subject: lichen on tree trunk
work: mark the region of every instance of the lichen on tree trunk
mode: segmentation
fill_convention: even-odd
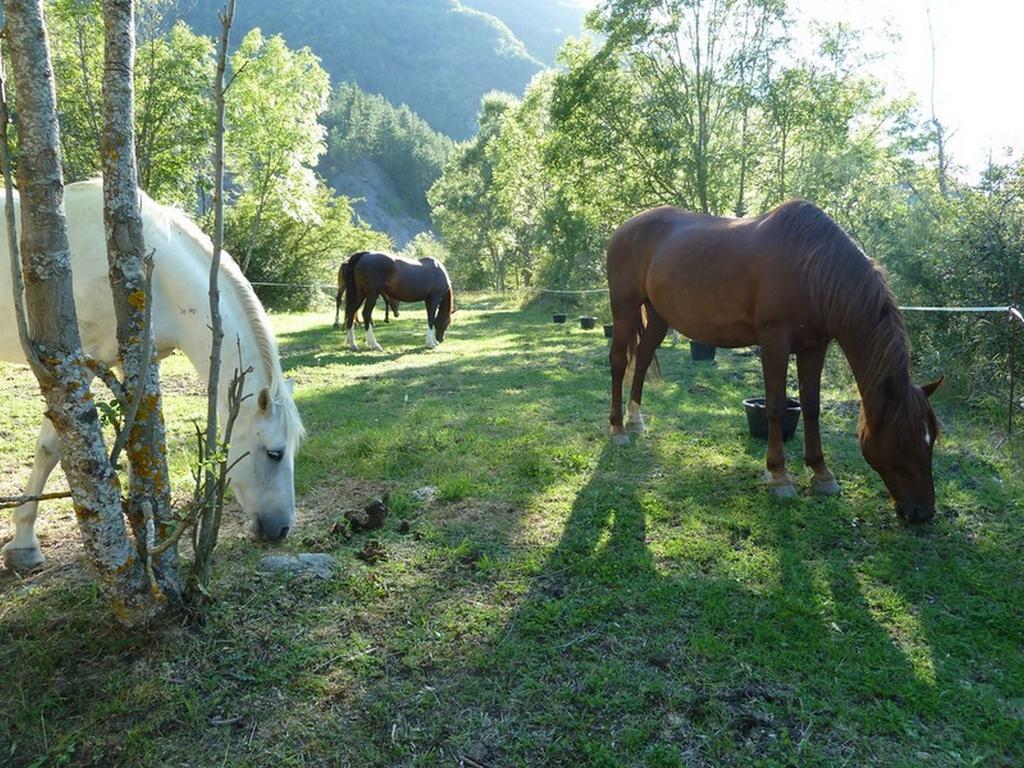
[[[142,343],[147,332],[146,308],[151,299],[139,196],[135,147],[134,106],[135,25],[133,0],[103,0],[105,35],[103,88],[104,122],[101,136],[105,226],[110,279],[117,322],[117,336],[126,392],[139,394],[137,410],[131,423],[124,424],[129,433],[126,446],[130,469],[130,486],[125,508],[141,551],[147,547],[147,530],[150,519],[155,525],[155,544],[168,537],[172,514],[156,345]],[[173,595],[180,591],[176,547],[170,547],[153,565],[162,593]]]
[[[25,303],[32,355],[42,364],[33,367],[46,403],[46,414],[60,435],[62,446],[61,463],[73,494],[75,513],[87,553],[119,619],[130,625],[153,617],[161,604],[149,589],[145,569],[127,533],[121,506],[120,484],[107,456],[97,411],[88,387],[93,375],[88,369],[81,346],[72,286],[70,257],[64,208],[64,190],[54,78],[44,21],[42,0],[3,0],[12,75],[19,97],[19,150],[18,181],[22,230],[20,248],[25,286]]]

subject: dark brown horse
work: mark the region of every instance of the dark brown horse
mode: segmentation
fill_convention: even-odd
[[[340,315],[343,299],[346,293],[348,287],[346,283],[346,267],[349,260],[354,257],[363,255],[368,252],[358,252],[351,255],[340,265],[337,275],[336,312],[334,323],[334,329],[341,329],[340,319]],[[385,305],[385,323],[389,323],[389,311],[394,314],[395,318],[399,317],[399,301],[383,294],[382,295]]]
[[[786,382],[789,355],[795,352],[804,422],[806,464],[813,470],[812,488],[819,493],[832,494],[840,490],[824,461],[819,432],[820,380],[828,344],[835,339],[847,357],[861,393],[860,447],[866,460],[882,477],[899,515],[913,521],[929,521],[935,512],[931,458],[939,427],[929,399],[943,379],[920,388],[910,380],[910,346],[905,324],[882,271],[829,216],[810,203],[794,200],[757,219],[729,219],[689,213],[670,207],[649,210],[620,226],[609,242],[606,264],[615,329],[610,354],[612,381],[611,436],[616,443],[629,443],[627,432],[644,430],[640,407],[645,375],[669,326],[693,339],[723,347],[760,346],[769,426],[766,481],[778,496],[796,494],[784,462],[781,423],[787,407]],[[636,358],[627,424],[623,425],[621,388],[630,357]]]
[[[346,324],[349,346],[356,350],[353,325],[356,313],[362,303],[367,345],[379,351],[383,351],[373,335],[372,312],[378,296],[383,295],[395,301],[413,302],[424,301],[426,305],[428,324],[426,343],[430,349],[442,342],[454,311],[454,301],[452,285],[444,266],[436,259],[426,258],[415,261],[382,253],[365,252],[353,254],[344,265],[346,287]]]

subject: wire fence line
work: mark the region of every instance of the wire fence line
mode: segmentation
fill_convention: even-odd
[[[950,307],[932,306],[902,306],[898,308],[904,312],[912,312],[942,314],[1005,314],[1012,325],[1012,333],[1009,365],[1010,369],[1010,384],[1008,416],[1008,432],[1012,434],[1014,423],[1014,411],[1021,406],[1016,403],[1016,383],[1017,322],[1024,326],[1024,314],[1017,305],[999,305],[997,306],[954,306]],[[250,285],[266,287],[319,289],[336,292],[338,286],[333,284],[256,281]],[[534,290],[540,294],[561,296],[606,293],[608,288],[576,289],[560,289],[540,288]]]
[[[1009,313],[1024,324],[1024,316],[1019,308],[1012,305],[1000,305],[998,306],[957,306],[951,307],[929,306],[899,306],[900,310],[906,312],[945,313]],[[338,286],[334,284],[252,281],[249,285],[265,287],[304,288],[330,290],[337,290]],[[540,288],[535,289],[536,293],[554,295],[579,295],[603,293],[607,292],[608,288],[576,289],[558,289]]]
[[[298,283],[272,282],[254,281],[249,284],[253,286],[278,287],[301,288],[316,288],[328,290],[335,290],[339,287],[335,284]]]

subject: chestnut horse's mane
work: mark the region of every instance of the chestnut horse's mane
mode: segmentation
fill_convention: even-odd
[[[938,427],[934,414],[923,393],[910,386],[910,341],[904,320],[889,286],[885,270],[863,252],[844,230],[820,208],[806,201],[791,201],[780,206],[765,217],[774,221],[781,230],[787,251],[796,256],[804,285],[812,299],[820,308],[827,333],[847,348],[854,345],[868,346],[867,355],[857,357],[866,361],[864,367],[856,372],[862,396],[880,391],[886,398],[886,406],[895,399],[906,407],[885,409],[889,419],[907,420],[907,426],[928,424],[932,434],[937,435]],[[865,437],[870,430],[862,411],[860,433]],[[901,429],[900,434],[916,434],[918,430]]]

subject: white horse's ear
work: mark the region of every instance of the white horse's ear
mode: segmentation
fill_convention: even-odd
[[[270,394],[268,388],[264,387],[259,393],[257,402],[260,410],[265,412],[269,410],[271,403]]]

